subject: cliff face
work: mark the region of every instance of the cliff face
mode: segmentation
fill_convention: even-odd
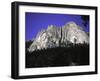
[[[72,43],[76,43],[74,44],[82,43],[80,44],[85,43],[89,43],[89,37],[85,31],[83,31],[83,29],[73,22],[70,22],[62,28],[63,30],[63,35],[64,39],[62,40],[67,40],[71,42]]]
[[[89,41],[89,37],[85,31],[83,31],[83,29],[77,25],[77,24],[73,22],[70,22],[68,23],[64,26],[59,28],[55,26],[52,25],[48,26],[47,30],[44,30],[38,33],[38,36],[37,34],[36,38],[30,46],[28,50],[30,51],[28,52],[31,52],[38,49],[42,49],[51,48],[58,47],[60,47],[58,46],[63,47],[68,45],[68,43],[78,44],[79,43],[84,44],[82,43],[87,43],[88,45]]]

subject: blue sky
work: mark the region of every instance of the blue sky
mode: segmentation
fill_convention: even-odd
[[[31,40],[36,37],[37,34],[40,30],[47,29],[48,25],[55,25],[59,27],[61,27],[67,23],[71,21],[75,22],[76,24],[80,26],[87,32],[89,32],[89,16],[78,15],[66,14],[58,14],[44,13],[35,13],[31,12],[33,13],[29,12],[26,12],[25,15],[25,33],[26,31],[25,35],[25,39],[27,40]]]

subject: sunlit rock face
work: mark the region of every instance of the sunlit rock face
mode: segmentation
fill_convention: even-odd
[[[63,46],[67,46],[68,42],[76,44],[81,43],[81,44],[84,43],[89,43],[89,37],[85,31],[83,31],[83,29],[73,22],[70,22],[65,25],[66,26],[61,27],[57,27],[52,25],[48,26],[46,30],[43,30],[37,34],[39,35],[36,36],[36,38],[31,45],[28,50],[31,52],[38,49],[43,49],[56,47]]]
[[[44,29],[43,31],[39,32],[36,38],[33,42],[29,48],[29,51],[33,51],[39,49],[47,48],[47,45],[46,45],[48,41],[48,38],[47,33]]]
[[[47,45],[50,49],[51,47],[55,47],[59,46],[59,41],[61,37],[61,33],[60,35],[61,31],[61,29],[56,27],[57,26],[50,25],[52,26],[48,26],[47,32],[48,40],[47,44],[49,45]]]
[[[73,22],[70,22],[66,24],[62,29],[63,29],[63,34],[64,32],[63,37],[64,37],[63,40],[66,41],[66,40],[71,42],[72,43],[78,44],[79,43],[89,43],[89,38],[86,32],[84,31],[83,30],[83,29]]]
[[[57,47],[59,46],[59,41],[61,37],[60,30],[60,28],[58,28],[52,25],[51,25],[49,26],[48,26],[47,30],[42,30],[44,31],[39,32],[36,38],[29,48],[29,51],[33,51],[37,49],[44,49],[48,48]]]

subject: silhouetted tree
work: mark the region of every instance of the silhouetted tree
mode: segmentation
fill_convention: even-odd
[[[83,43],[85,44],[70,44],[70,47],[62,47],[50,48],[39,50],[38,50],[31,52],[26,51],[26,68],[42,67],[47,67],[62,66],[68,66],[72,64],[73,63],[77,64],[78,65],[88,65],[89,63],[89,44]]]

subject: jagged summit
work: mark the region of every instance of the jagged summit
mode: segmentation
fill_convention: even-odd
[[[67,46],[67,45],[69,42],[75,44],[82,43],[80,44],[87,43],[88,45],[89,41],[89,37],[86,32],[82,29],[83,28],[79,26],[74,22],[68,22],[68,23],[61,27],[57,27],[52,25],[49,25],[46,30],[43,30],[37,34],[39,35],[36,36],[36,38],[30,46],[28,50],[31,52],[35,50],[40,49],[52,48],[62,46]]]

